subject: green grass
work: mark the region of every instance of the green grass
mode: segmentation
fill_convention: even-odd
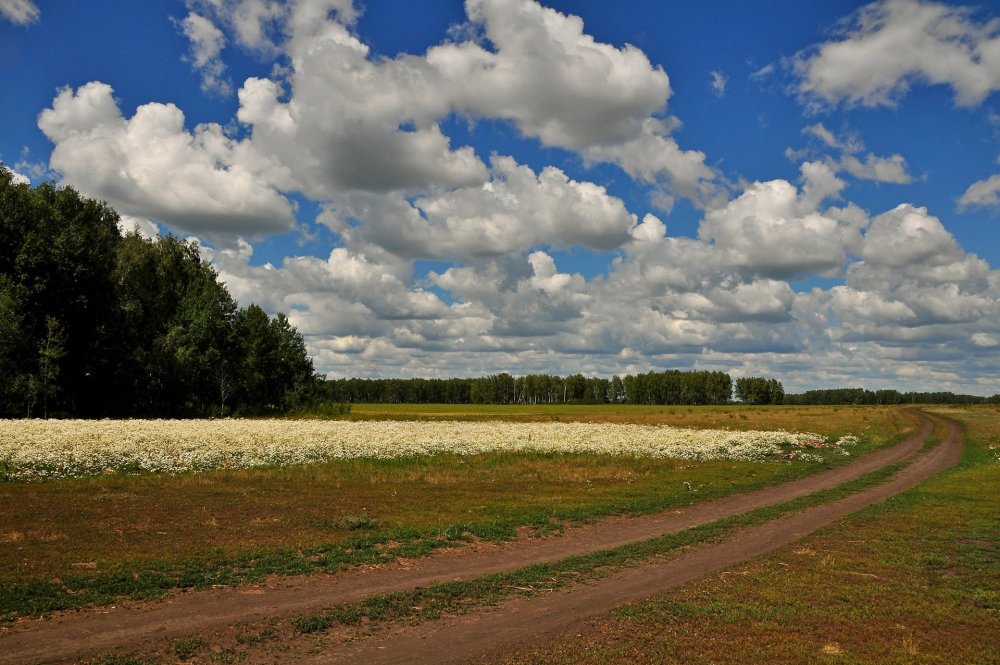
[[[892,465],[835,488],[819,492],[785,503],[752,511],[747,513],[642,542],[567,558],[557,562],[535,565],[509,572],[484,576],[469,581],[453,581],[415,590],[367,597],[360,602],[336,607],[325,614],[302,617],[292,621],[296,631],[302,633],[319,632],[335,624],[356,625],[364,622],[369,625],[390,622],[435,620],[446,614],[460,614],[497,604],[508,597],[518,595],[533,595],[607,576],[626,567],[638,566],[656,557],[674,555],[680,548],[723,541],[741,529],[762,524],[793,512],[831,501],[879,484],[898,470],[900,465]]]
[[[504,663],[726,663],[785,662],[846,663],[1000,663],[1000,519],[1000,461],[989,446],[1000,446],[1000,411],[986,407],[947,410],[965,423],[968,442],[959,466],[889,500],[862,510],[781,551],[668,593],[648,602],[625,607],[592,624],[585,634],[505,659]]]
[[[466,457],[448,455],[390,460],[347,460],[303,467],[211,472],[178,476],[122,475],[41,483],[0,483],[0,618],[41,615],[58,610],[113,603],[122,598],[159,598],[172,590],[256,582],[269,576],[323,572],[427,554],[441,548],[461,546],[473,538],[498,541],[514,538],[522,527],[541,533],[610,515],[651,513],[788,480],[821,469],[821,463],[753,463],[634,459],[588,455],[492,454]],[[679,407],[614,407],[619,416],[642,420],[646,415],[683,425],[738,422],[753,427],[775,427],[863,435],[867,449],[888,443],[910,422],[899,409]],[[572,406],[580,415],[598,408]]]
[[[128,655],[105,655],[89,661],[88,665],[152,665],[151,661],[144,660],[134,656]]]
[[[174,646],[174,653],[180,660],[185,661],[190,660],[195,657],[198,651],[205,647],[206,643],[202,638],[186,638],[175,641]]]

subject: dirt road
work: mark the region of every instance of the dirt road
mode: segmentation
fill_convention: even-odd
[[[576,634],[586,630],[587,620],[630,602],[641,601],[680,585],[782,547],[834,522],[838,518],[904,491],[957,463],[961,456],[962,440],[961,429],[951,422],[946,440],[879,486],[742,531],[729,540],[718,545],[699,547],[689,554],[663,563],[629,569],[593,584],[539,597],[520,598],[504,603],[498,608],[453,619],[383,632],[369,639],[347,644],[339,644],[322,653],[309,656],[293,655],[294,662],[313,663],[364,663],[373,665],[395,663],[466,663],[492,660],[507,653],[528,649],[558,636]]]
[[[697,504],[681,510],[636,518],[614,518],[548,538],[525,539],[498,546],[483,545],[382,567],[325,575],[277,579],[250,587],[178,594],[158,603],[126,603],[117,607],[67,613],[50,619],[23,621],[0,632],[0,664],[57,662],[84,658],[112,650],[125,652],[162,639],[200,634],[238,623],[305,614],[374,594],[410,589],[455,579],[466,579],[616,546],[682,530],[833,487],[916,454],[933,428],[925,418],[918,432],[901,443],[866,455],[846,465],[781,485]],[[486,612],[441,625],[430,625],[356,643],[319,657],[320,662],[441,662],[450,658],[463,661],[517,647],[518,641],[558,633],[594,614],[665,589],[783,545],[851,511],[900,491],[953,464],[961,450],[961,431],[952,424],[947,441],[877,488],[751,529],[731,541],[661,565],[629,570],[595,586],[505,604],[502,612]],[[486,638],[502,633],[500,641]]]

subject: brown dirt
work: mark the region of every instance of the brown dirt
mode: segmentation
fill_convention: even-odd
[[[485,545],[392,564],[329,575],[277,578],[262,585],[178,594],[158,603],[136,603],[63,614],[50,619],[22,621],[0,632],[0,664],[56,662],[79,659],[110,651],[129,652],[167,639],[207,633],[237,624],[304,614],[378,594],[504,571],[651,538],[827,489],[917,454],[933,427],[925,418],[919,431],[898,445],[872,452],[847,465],[784,484],[646,517],[610,519],[547,538],[520,540],[498,546]],[[347,645],[336,645],[332,652],[308,656],[318,662],[461,662],[504,653],[578,627],[588,618],[624,603],[638,600],[786,544],[850,512],[904,490],[955,463],[961,452],[961,433],[952,422],[946,442],[916,460],[889,481],[873,489],[741,532],[731,540],[664,563],[628,570],[595,584],[543,597],[508,601],[499,609],[412,628],[400,628]],[[299,661],[308,655],[287,653],[280,659]]]

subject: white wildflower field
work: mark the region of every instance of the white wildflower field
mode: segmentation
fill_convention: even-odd
[[[34,480],[84,476],[121,471],[168,473],[297,465],[340,459],[365,458],[383,459],[436,454],[473,455],[490,452],[577,453],[698,460],[734,460],[758,462],[797,459],[817,462],[824,458],[804,449],[832,448],[835,454],[847,455],[859,439],[848,435],[830,443],[823,435],[782,431],[740,431],[717,429],[691,429],[657,425],[567,422],[359,421],[215,419],[209,420],[0,420],[0,473],[9,480]]]

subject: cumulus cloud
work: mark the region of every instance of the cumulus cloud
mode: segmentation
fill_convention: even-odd
[[[582,21],[527,0],[470,0],[465,7],[475,35],[481,32],[486,42],[470,39],[433,46],[422,56],[404,54],[394,58],[372,59],[368,47],[353,34],[341,10],[330,14],[300,6],[286,18],[290,35],[284,47],[291,61],[288,96],[279,80],[257,78],[248,80],[240,91],[240,121],[252,127],[255,145],[289,165],[298,185],[309,194],[350,191],[422,191],[432,186],[465,187],[483,183],[488,171],[470,147],[453,148],[438,124],[449,115],[510,121],[523,135],[548,145],[578,152],[591,162],[612,161],[649,182],[658,182],[682,195],[701,201],[717,176],[698,151],[683,151],[669,134],[678,123],[658,120],[671,93],[668,76],[636,47],[601,44],[585,33]]]
[[[832,288],[832,307],[842,325],[830,332],[838,339],[872,341],[884,344],[945,343],[975,345],[996,331],[1000,307],[998,275],[981,259],[964,251],[936,217],[923,208],[904,204],[873,218],[858,251],[861,260],[850,266],[845,285]]]
[[[443,45],[428,52],[428,60],[444,68],[455,83],[466,82],[457,91],[459,107],[477,116],[507,118],[515,122],[524,134],[538,138],[545,144],[579,151],[590,146],[621,142],[637,135],[648,117],[662,109],[670,93],[669,79],[661,67],[653,67],[644,53],[630,44],[620,48],[600,43],[584,32],[583,20],[543,7],[532,0],[468,0],[466,7],[470,20],[482,26],[495,51],[491,53],[469,44]]]
[[[604,187],[588,182],[574,181],[558,168],[546,167],[539,173],[509,157],[493,156],[487,181],[483,184],[415,197],[362,193],[344,194],[320,216],[320,220],[354,244],[374,245],[401,257],[430,259],[486,257],[526,251],[541,244],[561,248],[581,246],[600,251],[615,249],[627,240],[635,219],[621,200],[608,194]],[[364,220],[353,226],[352,220]]]
[[[248,51],[266,56],[272,56],[281,52],[284,40],[293,26],[325,21],[332,14],[336,14],[339,21],[345,25],[352,25],[359,13],[351,0],[299,0],[295,2],[286,2],[278,0],[185,0],[189,10],[211,18],[218,25],[224,26],[235,38],[237,44]]]
[[[228,96],[232,91],[232,83],[224,78],[225,67],[220,55],[226,41],[223,32],[204,16],[191,12],[179,24],[184,34],[191,42],[190,61],[193,67],[201,73],[203,90]]]
[[[289,230],[294,222],[290,202],[270,185],[280,167],[260,156],[248,142],[229,139],[218,124],[199,125],[193,132],[186,129],[183,111],[171,104],[150,103],[140,106],[131,118],[124,118],[114,98],[111,86],[94,81],[75,90],[64,88],[39,118],[39,126],[55,146],[49,163],[53,169],[63,174],[64,180],[87,194],[107,201],[123,214],[162,222],[171,228],[230,243],[237,236]]]
[[[250,266],[251,246],[216,253],[213,260],[238,300],[259,302],[271,311],[290,311],[294,324],[304,331],[319,368],[336,376],[357,374],[361,362],[367,375],[466,375],[497,370],[574,372],[583,364],[592,371],[609,374],[663,367],[737,368],[736,374],[779,373],[789,389],[825,381],[836,386],[844,379],[925,389],[953,389],[962,378],[953,375],[955,354],[996,352],[1000,331],[1000,273],[960,247],[939,221],[923,209],[905,204],[870,218],[854,206],[823,207],[839,190],[838,181],[824,164],[811,164],[798,185],[784,181],[753,183],[727,206],[705,214],[701,238],[673,237],[662,220],[650,214],[631,226],[628,239],[607,274],[588,278],[562,269],[557,253],[534,249],[477,257],[416,279],[413,259],[351,247],[335,249],[326,260],[308,257],[286,259],[283,266]],[[844,284],[797,293],[786,280],[795,271],[842,270],[846,262]],[[738,219],[749,233],[765,237],[775,257],[749,253],[740,240]],[[811,269],[792,264],[781,254],[809,257]],[[908,374],[912,363],[930,374]]]
[[[837,209],[819,210],[823,201],[839,195],[844,186],[828,165],[817,162],[808,162],[802,165],[803,185],[801,189],[784,180],[752,183],[745,192],[725,206],[708,212],[699,230],[699,238],[714,246],[722,261],[737,268],[768,277],[783,278],[836,271],[846,262],[848,250],[860,240],[859,230],[867,221],[864,215],[853,209]]]
[[[797,89],[802,98],[815,105],[893,106],[905,95],[913,83],[948,85],[952,88],[956,105],[976,106],[1000,87],[1000,21],[994,18],[979,18],[974,10],[926,0],[883,0],[868,5],[857,12],[848,26],[837,38],[796,56],[791,63],[798,80]]]
[[[688,198],[700,207],[711,207],[725,201],[726,192],[719,184],[715,171],[705,164],[705,154],[699,151],[681,149],[674,138],[669,135],[670,124],[657,119],[650,119],[643,123],[642,133],[633,138],[620,144],[591,147],[583,155],[588,162],[609,162],[618,164],[632,177],[651,184],[663,184],[664,190],[655,200],[660,208],[669,213],[674,198],[673,194]]]
[[[904,157],[869,153],[858,136],[816,124],[805,129],[811,145],[799,155],[801,178],[754,181],[731,195],[704,155],[677,143],[680,121],[668,115],[671,87],[667,74],[634,46],[599,43],[579,20],[528,0],[467,0],[468,24],[422,54],[375,57],[356,32],[357,10],[351,0],[189,0],[183,29],[191,40],[191,61],[210,87],[225,80],[224,49],[237,48],[280,59],[281,69],[246,81],[238,89],[240,134],[213,124],[188,127],[180,108],[155,102],[123,114],[109,86],[96,82],[60,92],[38,123],[55,146],[50,165],[86,194],[108,200],[123,213],[122,227],[153,235],[161,228],[195,234],[220,246],[203,250],[239,302],[286,312],[305,338],[320,370],[335,375],[464,375],[502,370],[616,373],[671,367],[735,370],[736,375],[780,374],[788,387],[870,376],[873,384],[919,381],[956,382],[953,357],[969,350],[994,359],[1000,351],[1000,273],[963,249],[928,210],[905,204],[875,216],[842,199],[845,175],[884,182],[910,182]],[[608,189],[555,166],[530,166],[502,154],[485,155],[453,141],[442,128],[454,119],[500,121],[527,139],[572,153],[586,165],[611,163],[648,188],[660,211],[682,196],[702,209],[697,237],[671,236],[664,221],[651,213],[639,218]],[[292,229],[295,211],[289,193],[302,193],[322,208],[316,221],[334,231],[334,248],[320,256],[289,256],[277,265],[254,262],[252,237]],[[886,2],[864,9],[837,44],[888,35],[896,7],[941,8],[927,3]],[[898,83],[842,89],[827,100],[818,87],[802,93],[825,103],[874,104],[903,94]],[[604,253],[611,263],[601,275],[575,273],[563,251],[578,248]],[[814,79],[807,65],[838,54],[825,45],[799,58],[803,85]],[[998,190],[985,187],[963,196],[963,206],[995,201]],[[969,12],[948,10],[957,27],[988,29]],[[802,290],[799,278],[836,277],[838,284]],[[713,71],[714,90],[725,92],[725,75]],[[959,48],[985,48],[962,37]],[[919,354],[919,375],[906,370]]]
[[[878,157],[870,153],[865,156],[863,161],[852,155],[846,155],[842,156],[840,164],[844,170],[859,179],[898,184],[908,184],[912,182],[913,178],[907,171],[906,161],[900,154],[895,154],[889,157]]]
[[[30,0],[0,0],[0,14],[8,20],[17,25],[26,25],[38,21],[40,16],[40,11],[36,4]]]
[[[1000,208],[1000,174],[996,174],[986,179],[978,181],[969,186],[959,199],[959,205],[960,209],[976,208]]]
[[[635,220],[602,186],[571,179],[553,166],[536,173],[509,159],[493,157],[488,165],[470,146],[453,146],[440,122],[457,114],[473,122],[484,119],[509,121],[524,137],[579,153],[587,163],[612,162],[653,187],[655,202],[667,209],[678,195],[705,207],[726,199],[702,152],[683,150],[671,135],[680,123],[663,115],[671,92],[667,74],[635,47],[602,44],[586,33],[582,21],[527,0],[470,0],[466,6],[471,28],[463,41],[445,41],[422,54],[374,58],[352,28],[359,12],[350,0],[301,0],[292,4],[254,0],[188,0],[189,14],[179,25],[191,41],[191,62],[203,75],[204,88],[226,91],[222,51],[228,40],[242,49],[285,56],[288,65],[271,78],[251,77],[240,86],[237,119],[247,128],[247,139],[235,140],[214,123],[187,129],[182,111],[172,104],[142,104],[130,119],[123,116],[108,86],[96,82],[60,93],[38,124],[55,145],[50,166],[88,194],[107,199],[126,213],[211,239],[286,230],[292,226],[292,207],[281,192],[298,192],[325,205],[324,217],[337,231],[399,255],[437,257],[455,254],[475,256],[527,250],[539,244],[610,250],[624,243]]]

